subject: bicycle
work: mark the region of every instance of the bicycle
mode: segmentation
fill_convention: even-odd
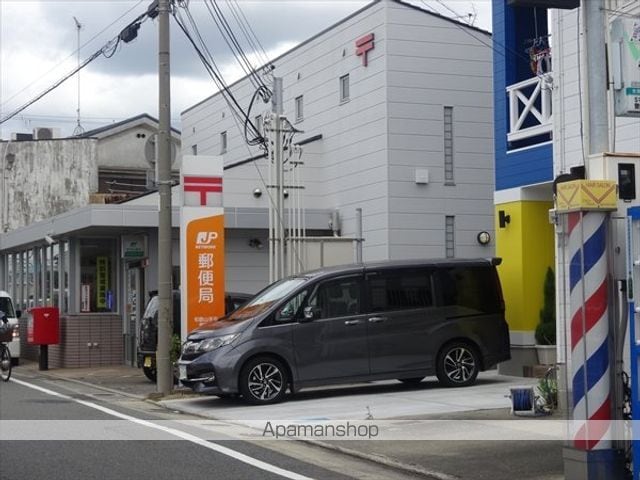
[[[7,319],[3,312],[0,311],[0,316],[2,320],[0,324],[0,377],[3,381],[8,382],[10,378],[12,369],[12,363],[10,351],[6,343],[12,341],[13,333],[13,325],[9,324]]]

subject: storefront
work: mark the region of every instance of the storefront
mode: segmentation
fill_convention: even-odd
[[[133,202],[118,204],[93,204],[0,235],[0,289],[9,291],[17,307],[24,312],[20,321],[22,358],[37,360],[38,347],[27,344],[28,309],[35,306],[52,306],[60,308],[61,344],[49,347],[49,363],[51,368],[100,366],[126,363],[133,365],[136,360],[136,335],[149,291],[157,289],[157,200],[152,193],[144,204]],[[225,208],[226,291],[253,293],[268,283],[268,251],[255,246],[267,243],[266,210],[251,208]],[[180,280],[179,253],[179,207],[173,207],[173,241],[172,251],[173,285],[178,289]],[[308,210],[307,225],[317,231],[325,230],[331,212],[323,210]]]

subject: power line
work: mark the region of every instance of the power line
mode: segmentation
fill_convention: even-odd
[[[261,134],[251,120],[249,115],[250,111],[246,113],[228,87],[218,67],[199,30],[198,26],[189,9],[187,2],[182,1],[177,4],[184,10],[194,34],[191,34],[182,16],[180,9],[174,9],[174,18],[185,35],[194,48],[205,68],[220,91],[225,101],[229,107],[235,120],[239,121],[245,125],[245,139],[249,145],[260,145],[265,146],[265,141]],[[271,92],[263,85],[259,85],[250,104],[252,105],[258,93],[263,99],[268,97]],[[251,129],[251,139],[246,132]]]
[[[140,15],[130,23],[114,38],[108,42],[100,49],[94,53],[70,72],[35,97],[0,120],[0,125],[11,119],[58,87],[67,80],[85,67],[99,57],[103,55],[107,58],[111,58],[115,53],[121,41],[128,42],[137,36],[137,31],[142,23],[154,13],[150,8],[146,12]]]
[[[15,93],[1,105],[0,109],[4,109],[7,103],[42,79],[47,75],[59,67],[64,63],[75,55],[79,54],[80,50],[89,44],[108,29],[110,28],[129,13],[140,5],[145,0],[140,0],[138,3],[129,9],[116,19],[84,43],[67,57],[49,70],[17,92]]]

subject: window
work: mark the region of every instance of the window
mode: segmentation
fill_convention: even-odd
[[[499,313],[502,307],[495,270],[491,267],[459,267],[439,270],[436,274],[436,280],[441,297],[441,304],[445,306],[453,306],[464,307],[474,312]]]
[[[223,154],[227,152],[227,146],[228,148],[227,139],[227,132],[225,131],[220,134],[220,153]]]
[[[340,77],[340,102],[345,102],[349,100],[350,96],[349,74]]]
[[[310,299],[308,304],[319,312],[313,317],[317,319],[327,318],[331,318],[355,315],[360,314],[360,283],[358,277],[352,277],[329,281],[320,284]]]
[[[371,312],[379,312],[391,310],[402,310],[429,307],[433,305],[432,293],[429,270],[418,271],[397,271],[384,272],[368,277],[368,289]]]
[[[445,216],[445,248],[446,258],[455,258],[455,216]]]
[[[444,179],[445,185],[454,185],[453,142],[453,107],[445,106],[444,109],[444,173]]]
[[[292,320],[301,316],[300,308],[307,294],[307,290],[303,290],[286,303],[284,307],[282,307],[278,313],[277,318],[278,322],[285,322],[289,320]]]
[[[116,249],[115,241],[106,239],[84,239],[80,241],[80,312],[113,312],[117,310],[116,293],[116,268],[117,264],[115,255]]]
[[[191,146],[192,154],[193,155],[197,155],[198,151],[198,147],[197,144],[195,144]]]
[[[295,116],[296,122],[299,122],[303,120],[303,96],[301,95],[295,98]]]

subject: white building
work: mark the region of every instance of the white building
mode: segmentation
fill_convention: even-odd
[[[395,0],[375,1],[274,60],[272,76],[283,77],[285,114],[296,129],[303,130],[293,138],[303,147],[301,180],[306,207],[339,211],[341,236],[356,235],[355,210],[363,208],[364,260],[454,256],[459,257],[492,256],[494,249],[477,243],[478,232],[493,232],[493,186],[492,51],[489,33]],[[225,169],[225,206],[267,208],[270,196],[253,197],[253,189],[267,190],[267,162],[264,157],[250,161],[262,153],[257,147],[248,148],[244,135],[221,94],[215,94],[181,113],[183,154],[224,155]],[[255,90],[247,77],[229,87],[242,106],[248,106]],[[356,42],[370,35],[369,50],[363,55],[356,54]],[[271,106],[257,101],[250,118],[263,115]]]

